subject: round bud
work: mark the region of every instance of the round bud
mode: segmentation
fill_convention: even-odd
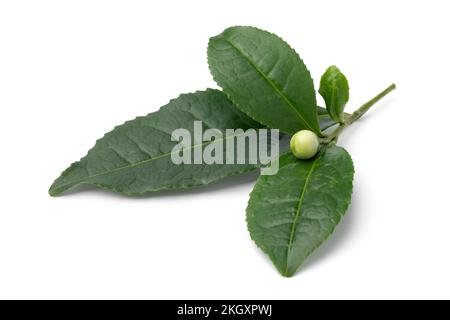
[[[311,131],[307,130],[301,130],[293,135],[290,141],[290,147],[292,152],[297,158],[302,159],[309,159],[315,156],[319,148],[319,139],[315,133]]]

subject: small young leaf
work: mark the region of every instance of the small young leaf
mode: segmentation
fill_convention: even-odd
[[[255,242],[270,258],[280,273],[284,276],[292,276],[304,261],[333,231],[348,208],[351,198],[354,169],[350,155],[342,148],[331,144],[321,154],[310,160],[306,161],[298,160],[290,153],[281,156],[279,163],[280,167],[277,175],[267,176],[260,176],[251,194],[247,210],[247,219],[248,227],[251,237]]]
[[[320,130],[317,117],[315,92],[310,73],[298,55],[289,45],[276,35],[251,27],[231,27],[219,35],[210,39],[208,47],[208,61],[211,72],[215,80],[237,107],[257,121],[271,128],[278,128],[283,132],[293,134],[302,129],[308,129],[320,135]]]
[[[343,113],[345,106],[349,99],[349,87],[348,82],[346,78],[342,72],[335,66],[330,66],[325,72],[321,78],[319,92],[325,101],[327,110],[333,120],[337,122],[343,122]]]
[[[225,129],[238,129],[261,128],[261,125],[257,123],[235,108],[225,95],[221,91],[209,89],[205,91],[182,95],[156,112],[137,118],[117,127],[100,139],[84,158],[74,163],[54,182],[49,191],[52,196],[58,195],[76,186],[83,184],[95,185],[99,187],[126,194],[141,194],[146,192],[167,189],[181,189],[210,183],[225,177],[259,168],[259,164],[229,164],[174,164],[171,160],[172,149],[179,142],[171,141],[171,133],[177,128],[186,128],[193,136],[194,126],[194,121],[203,121],[203,129],[214,128],[225,131]],[[192,154],[208,144],[201,142],[190,148]],[[223,140],[236,138],[224,134],[223,138],[210,143],[225,144]]]

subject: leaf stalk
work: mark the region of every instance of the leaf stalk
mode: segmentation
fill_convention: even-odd
[[[391,84],[391,85],[367,102],[365,103],[359,108],[351,114],[345,118],[344,122],[339,125],[340,126],[330,133],[324,141],[325,143],[329,143],[333,141],[336,142],[339,136],[342,132],[346,128],[362,117],[370,108],[387,95],[391,92],[396,89],[396,84]]]

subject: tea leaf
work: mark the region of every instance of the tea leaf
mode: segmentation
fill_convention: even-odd
[[[348,82],[346,78],[342,72],[335,66],[330,66],[326,71],[321,78],[319,92],[325,100],[327,110],[333,120],[342,123],[343,121],[343,113],[345,106],[349,99],[349,87]]]
[[[292,276],[309,255],[332,233],[348,208],[351,198],[354,169],[350,155],[342,148],[331,144],[321,154],[310,160],[306,161],[298,160],[290,153],[280,156],[279,169],[277,175],[267,176],[260,176],[251,194],[247,210],[247,219],[248,227],[251,237],[255,242],[270,258],[280,273],[285,276]]]
[[[231,27],[219,35],[210,39],[208,49],[208,61],[211,72],[215,80],[237,107],[257,121],[271,128],[277,128],[286,133],[293,134],[302,129],[308,129],[320,135],[320,129],[318,124],[314,86],[310,73],[298,55],[289,45],[276,35],[251,27]]]
[[[95,145],[84,158],[74,163],[54,182],[49,191],[52,196],[58,195],[76,186],[83,184],[95,185],[102,188],[125,194],[141,194],[146,192],[167,189],[181,189],[210,183],[231,175],[250,171],[258,168],[260,164],[249,164],[248,160],[243,164],[174,164],[171,160],[172,149],[178,142],[170,140],[172,131],[179,128],[186,128],[193,136],[194,126],[194,121],[202,121],[204,130],[211,128],[216,128],[220,130],[240,128],[244,130],[251,128],[261,128],[261,125],[257,123],[235,108],[225,95],[220,91],[210,89],[206,91],[182,95],[156,112],[131,120],[116,128],[97,141]],[[209,144],[196,141],[192,147],[186,147],[185,151],[189,151],[193,154]],[[235,139],[235,135],[226,136],[224,131],[223,139],[218,139],[210,143],[221,144],[225,145],[224,140]]]

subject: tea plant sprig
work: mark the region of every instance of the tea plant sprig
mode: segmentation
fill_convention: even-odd
[[[310,73],[296,52],[278,36],[255,27],[230,27],[208,41],[208,64],[213,77],[223,91],[209,89],[181,95],[156,112],[134,119],[116,127],[97,142],[85,157],[69,166],[53,183],[49,191],[50,195],[57,196],[80,185],[87,184],[128,195],[138,195],[166,189],[181,189],[208,184],[223,178],[257,169],[261,164],[198,164],[175,164],[170,160],[176,143],[171,138],[171,132],[182,127],[189,132],[195,132],[194,121],[203,121],[210,127],[225,131],[229,129],[278,129],[291,137],[290,148],[284,146],[278,159],[279,169],[275,175],[263,175],[259,177],[251,194],[246,212],[246,219],[251,238],[266,253],[283,276],[292,276],[311,253],[330,236],[346,212],[351,200],[354,171],[352,159],[345,149],[336,145],[339,136],[345,129],[360,118],[378,101],[396,88],[394,84],[350,114],[344,112],[349,96],[349,84],[343,73],[335,66],[329,67],[321,78],[319,91],[325,102],[326,109],[317,106],[315,89]],[[225,135],[220,139],[183,147],[183,151],[199,151],[236,137],[232,135]]]

